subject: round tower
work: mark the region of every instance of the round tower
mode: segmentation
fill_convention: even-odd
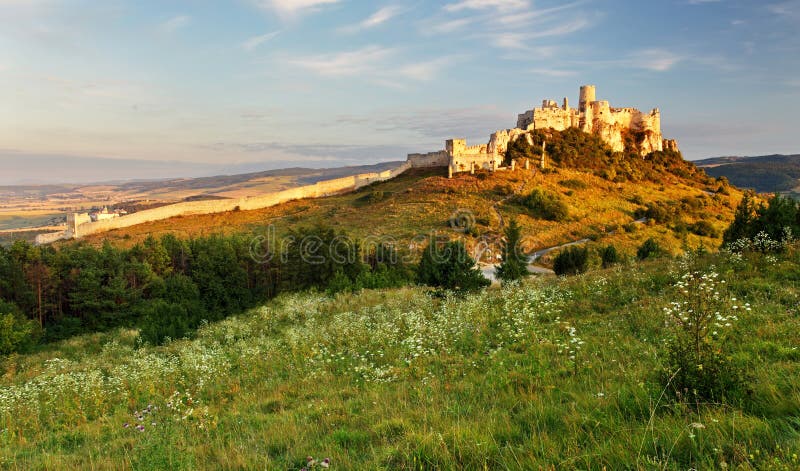
[[[596,87],[593,85],[584,85],[580,87],[579,104],[579,111],[583,113],[586,109],[587,104],[596,101]]]

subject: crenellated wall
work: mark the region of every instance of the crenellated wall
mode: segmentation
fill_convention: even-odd
[[[59,240],[76,238],[170,218],[180,216],[220,213],[236,210],[253,210],[262,209],[298,199],[323,197],[356,190],[373,183],[390,180],[413,167],[408,161],[395,168],[387,171],[361,174],[329,180],[254,197],[230,199],[183,202],[141,211],[112,219],[91,222],[86,215],[76,213],[68,215],[68,227],[66,232],[41,234],[36,237],[36,244],[48,244]]]

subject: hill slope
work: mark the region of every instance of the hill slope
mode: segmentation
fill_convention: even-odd
[[[157,348],[135,345],[135,330],[80,337],[41,349],[38,353],[4,358],[0,389],[0,466],[11,469],[301,469],[309,456],[331,459],[331,469],[706,469],[797,469],[800,450],[798,360],[800,254],[796,247],[777,257],[706,255],[627,266],[567,280],[548,279],[460,298],[434,298],[420,288],[365,292],[331,298],[312,293],[283,296],[250,313],[203,327],[194,340],[182,340]],[[681,299],[683,275],[713,266],[719,275],[722,297],[744,305],[726,343],[746,372],[750,392],[741,404],[691,406],[665,395],[659,377],[670,332],[663,308]]]
[[[630,249],[649,237],[657,238],[676,251],[685,246],[718,246],[721,232],[731,220],[741,193],[734,188],[722,186],[674,153],[657,153],[647,159],[613,152],[599,138],[574,130],[535,134],[532,147],[522,138],[509,151],[509,158],[518,158],[517,170],[491,173],[461,174],[452,179],[445,178],[444,170],[411,171],[391,181],[373,185],[351,194],[297,201],[261,210],[175,218],[93,236],[86,240],[95,245],[107,240],[129,246],[149,236],[171,233],[184,237],[221,233],[247,232],[259,234],[271,227],[279,237],[297,226],[323,224],[345,231],[358,238],[379,237],[392,241],[402,250],[410,250],[425,243],[425,235],[436,232],[465,240],[470,247],[488,247],[483,253],[486,262],[498,253],[499,237],[506,222],[512,218],[518,219],[526,236],[523,248],[529,252],[584,238],[619,244]],[[538,214],[524,201],[536,189],[565,204],[567,216],[552,221]],[[548,161],[546,169],[523,169],[522,161],[526,158],[538,161],[538,139],[548,139]],[[453,215],[464,215],[470,222],[469,230],[451,225]],[[632,223],[644,216],[654,220],[648,225],[636,228]],[[706,221],[707,231],[691,231],[697,221]]]
[[[724,176],[733,184],[741,188],[752,188],[758,192],[779,193],[786,193],[800,196],[800,154],[793,155],[774,155],[754,157],[720,157],[701,160],[693,162],[698,166],[705,169],[706,173],[715,177]]]

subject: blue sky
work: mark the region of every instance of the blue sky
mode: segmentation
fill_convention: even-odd
[[[535,0],[357,1],[351,0],[0,0],[0,161],[42,155],[236,163],[257,162],[324,166],[405,159],[405,152],[437,150],[446,138],[460,136],[483,143],[494,130],[514,126],[517,114],[548,98],[577,100],[578,87],[585,82],[598,85],[598,99],[608,99],[614,106],[661,107],[665,136],[677,138],[686,158],[800,152],[796,139],[800,95],[800,0],[737,1],[733,0],[583,0],[562,2]]]

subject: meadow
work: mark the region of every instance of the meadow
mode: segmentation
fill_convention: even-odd
[[[798,469],[800,449],[800,248],[796,245],[777,255],[748,251],[697,252],[640,263],[633,262],[571,278],[537,277],[516,285],[465,295],[448,294],[420,287],[361,291],[330,296],[314,292],[285,294],[245,314],[203,326],[192,339],[178,339],[158,347],[140,344],[136,330],[125,329],[83,336],[39,347],[33,353],[4,357],[0,391],[0,467],[10,469],[302,469],[528,469]],[[746,386],[740,394],[719,402],[696,403],[675,392],[664,378],[669,343],[676,333],[669,311],[698,285],[686,284],[686,278],[713,279],[720,301],[715,308],[725,334],[716,338]]]

